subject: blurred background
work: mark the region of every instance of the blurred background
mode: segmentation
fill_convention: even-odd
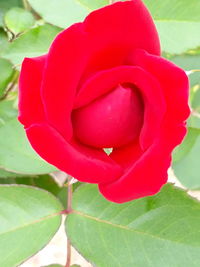
[[[66,175],[60,173],[52,166],[43,161],[32,149],[27,140],[23,129],[17,120],[18,90],[18,81],[21,64],[25,57],[35,57],[46,53],[52,41],[58,33],[75,22],[82,21],[89,12],[110,3],[108,0],[0,0],[0,184],[25,184],[30,185],[48,190],[61,200],[66,207],[66,188],[65,183]],[[183,68],[188,74],[190,81],[190,104],[192,112],[188,122],[188,133],[183,143],[174,151],[172,167],[170,171],[170,180],[189,191],[195,197],[199,197],[200,181],[200,0],[144,0],[154,19],[160,36],[163,56]],[[56,262],[64,263],[66,257],[65,253],[66,239],[63,228],[59,232],[47,248],[21,266],[25,267],[40,266]],[[73,261],[84,266],[90,266],[77,253],[73,251]]]

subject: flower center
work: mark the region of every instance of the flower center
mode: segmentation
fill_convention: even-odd
[[[86,106],[73,111],[72,118],[73,127],[75,135],[83,144],[99,148],[103,148],[120,147],[129,143],[138,137],[143,123],[143,102],[138,92],[136,87],[132,86],[119,85],[112,91],[100,97]]]

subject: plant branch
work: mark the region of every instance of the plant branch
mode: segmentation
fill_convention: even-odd
[[[72,177],[70,176],[68,176],[68,190],[67,205],[67,212],[68,214],[71,213],[72,209],[72,182],[71,184]],[[65,267],[70,267],[71,263],[71,243],[68,237],[67,238],[67,261]]]
[[[4,100],[12,90],[15,86],[16,82],[17,84],[19,74],[17,73],[15,73],[13,79],[5,93],[1,98],[0,96],[0,101]]]
[[[196,117],[200,118],[200,113],[197,111],[192,109],[191,112],[192,115]]]
[[[192,70],[190,71],[192,72],[200,72],[200,69],[194,69]]]
[[[26,10],[30,11],[30,6],[27,0],[21,0],[23,1],[23,5]]]

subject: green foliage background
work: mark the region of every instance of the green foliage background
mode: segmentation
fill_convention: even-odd
[[[18,77],[22,61],[26,57],[34,57],[46,53],[52,41],[58,33],[75,22],[82,21],[89,12],[108,4],[109,0],[0,0],[0,222],[0,267],[15,267],[45,246],[59,228],[61,217],[60,213],[66,206],[67,189],[65,185],[58,184],[50,173],[57,170],[38,156],[29,145],[22,127],[17,120]],[[87,260],[91,261],[95,266],[102,267],[130,266],[141,267],[161,266],[166,267],[200,267],[200,219],[199,214],[200,204],[181,190],[176,188],[172,185],[166,185],[157,196],[145,198],[122,205],[113,204],[102,198],[97,191],[96,185],[82,185],[74,194],[74,213],[68,216],[66,223],[66,231],[73,244]],[[188,133],[182,144],[174,150],[172,168],[180,183],[187,189],[200,190],[200,66],[200,0],[144,0],[154,19],[160,36],[163,56],[180,66],[189,74],[190,84],[190,103],[192,112],[188,122]],[[79,187],[81,183],[75,183],[74,188]]]

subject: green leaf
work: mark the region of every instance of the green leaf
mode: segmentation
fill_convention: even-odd
[[[8,60],[0,58],[0,71],[1,69],[0,78],[0,98],[3,95],[5,90],[7,86],[11,80],[13,76],[14,72],[13,67],[12,69],[12,65]]]
[[[67,187],[63,186],[65,187],[62,187],[56,196],[57,196],[57,197],[60,201],[65,209],[67,209],[67,203],[68,191]]]
[[[21,177],[23,175],[15,173],[6,171],[2,169],[0,169],[0,179],[3,180],[1,179],[7,180],[9,178]],[[2,183],[1,181],[0,183]]]
[[[185,157],[190,151],[196,142],[200,132],[199,129],[192,128],[188,128],[188,131],[186,136],[182,144],[176,147],[173,153],[173,161],[174,163],[179,161]]]
[[[189,127],[188,132],[188,133],[185,139],[181,145],[177,148],[176,148],[174,156],[173,167],[175,174],[182,184],[186,187],[190,189],[200,189],[200,181],[199,177],[200,169],[199,159],[200,151],[200,129],[190,128]]]
[[[187,126],[192,128],[196,128],[200,130],[200,117],[195,116],[191,115],[188,120],[187,122]]]
[[[9,44],[8,41],[7,35],[1,27],[0,30],[0,56],[1,56],[4,50],[8,45]]]
[[[74,0],[75,3],[76,1],[79,2],[88,9],[92,11],[93,10],[100,8],[109,4],[111,2],[108,0],[100,0],[102,1],[96,0]]]
[[[194,110],[200,113],[200,86],[198,86],[197,91],[196,89],[192,98],[192,102],[191,104],[193,109],[196,109]]]
[[[34,184],[33,185],[46,190],[49,192],[50,192],[56,196],[58,195],[58,194],[61,190],[61,189],[55,181],[50,175],[42,175],[40,176],[35,177],[37,178],[32,179],[32,180]],[[24,180],[24,178],[19,178],[22,180]],[[17,182],[19,182],[18,180],[17,178]]]
[[[35,57],[47,53],[48,50],[51,43],[55,37],[61,30],[60,28],[56,27],[46,24],[47,25],[39,26],[28,31],[22,35],[13,42],[3,51],[3,53],[2,57],[9,59],[13,64],[21,64],[22,60],[26,57]]]
[[[18,119],[12,119],[5,123],[0,129],[0,148],[1,146],[0,155],[0,167],[13,172],[32,175],[36,174],[40,174],[49,173],[55,171],[55,167],[47,163],[39,157],[36,153],[31,147],[28,141],[23,128],[17,120]]]
[[[195,69],[199,69],[200,67],[200,54],[196,53],[198,54],[185,54],[173,56],[169,59],[179,66],[184,69],[188,71],[191,70]]]
[[[61,204],[52,195],[45,191],[24,186],[6,186],[0,185],[0,222],[1,220],[0,229],[0,266],[5,267],[17,266],[25,260],[34,254],[45,246],[55,234],[59,227],[61,222],[61,217],[58,213],[62,210]]]
[[[50,0],[52,1],[46,0],[29,0],[29,2],[32,7],[45,21],[57,26],[64,28],[68,27],[73,23],[82,21],[89,12],[91,11],[89,7],[78,0]]]
[[[199,0],[162,0],[144,0],[144,2],[147,6],[151,13],[154,19],[160,36],[161,42],[162,50],[174,54],[179,54],[189,49],[198,47],[200,43],[200,4]]]
[[[16,118],[18,111],[17,113],[17,109],[14,108],[14,102],[10,100],[3,100],[5,101],[0,101],[0,127],[4,126],[6,122],[12,119]]]
[[[14,185],[12,184],[16,184],[15,181],[15,177],[11,178],[11,177],[5,179],[5,176],[3,179],[0,175],[0,184],[6,184],[6,185],[10,184]],[[0,173],[1,175],[1,171],[0,169]]]
[[[183,54],[184,55],[175,56],[169,59],[173,62],[180,67],[187,71],[198,69],[200,69],[200,56],[199,54],[195,55]],[[190,86],[192,87],[197,84],[200,85],[200,72],[195,72],[189,75],[190,82]]]
[[[58,200],[62,203],[64,208],[66,209],[67,207],[67,188],[65,187],[60,187],[50,175],[30,176],[7,172],[1,169],[0,170],[0,184],[13,184],[24,185],[33,186],[38,188],[43,189],[51,193],[56,196]]]
[[[54,0],[48,1],[50,0],[28,0],[28,1],[34,10],[47,22],[60,27],[62,28],[66,28],[70,26],[74,23],[83,21],[86,16],[91,12],[96,9],[100,8],[109,4],[111,2],[108,0],[100,0],[102,1],[96,0]],[[127,0],[123,0],[121,1],[125,1]]]
[[[15,35],[24,31],[30,28],[34,25],[35,21],[34,17],[33,17],[32,13],[22,8],[16,7],[7,11],[5,15],[4,20],[5,25],[8,29],[11,32]]]
[[[146,4],[155,20],[163,20],[163,19],[167,20],[188,21],[199,21],[200,23],[200,1],[198,0],[193,0],[187,1],[189,0],[157,0],[151,1],[153,0],[144,0],[145,5]]]
[[[190,197],[182,190],[169,184],[162,188],[160,193],[154,196],[144,198],[123,204],[116,204],[108,201],[101,196],[95,185],[88,185],[82,186],[75,192],[73,200],[73,207],[74,211],[67,217],[66,226],[67,235],[70,239],[74,247],[88,260],[97,267],[122,267],[126,266],[149,267],[170,267],[174,266],[189,267],[187,266],[196,267],[200,266],[200,234],[199,230],[200,214],[200,204],[195,200]]]
[[[58,186],[58,185],[50,175],[39,175],[41,176],[27,177],[20,177],[16,178],[15,183],[17,184],[21,184],[28,185],[36,187],[43,189],[44,189],[49,192],[57,196],[60,191],[61,191],[61,187]]]
[[[22,1],[20,0],[0,0],[0,26],[3,26],[3,17],[6,11],[13,7],[17,7],[20,6],[18,7],[22,6]]]
[[[165,21],[164,19],[160,21],[155,20],[156,25],[159,35],[161,42],[161,47],[164,52],[166,52],[174,54],[180,54],[190,49],[198,47],[200,44],[200,22],[193,22],[187,21],[189,22]]]

